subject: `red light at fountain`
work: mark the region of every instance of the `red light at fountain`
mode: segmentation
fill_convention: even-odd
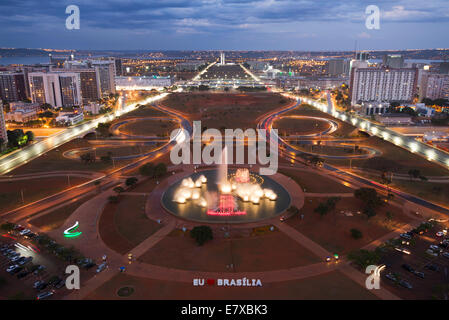
[[[235,177],[235,181],[238,183],[246,183],[250,182],[250,174],[248,169],[244,168],[240,168],[236,170]]]
[[[246,211],[236,211],[235,209],[234,198],[232,195],[228,194],[221,194],[219,200],[219,207],[216,211],[214,210],[208,210],[207,213],[208,215],[223,216],[246,215]]]

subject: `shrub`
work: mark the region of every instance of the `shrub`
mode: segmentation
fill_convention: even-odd
[[[214,239],[213,238],[213,234],[212,229],[208,226],[197,226],[192,229],[190,233],[191,237],[195,239],[195,240],[199,246],[203,245],[206,241]]]

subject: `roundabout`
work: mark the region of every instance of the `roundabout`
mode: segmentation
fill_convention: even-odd
[[[204,170],[185,177],[170,185],[162,196],[161,203],[165,210],[177,217],[183,219],[197,222],[212,223],[247,223],[260,221],[276,217],[289,208],[291,201],[290,195],[285,188],[273,179],[267,176],[260,176],[252,174],[256,180],[255,184],[260,183],[261,190],[270,190],[276,195],[276,199],[273,200],[263,195],[255,201],[251,201],[240,194],[237,186],[235,191],[224,195],[219,190],[217,170]],[[201,177],[205,177],[207,181],[186,191],[192,195],[188,199],[181,202],[177,200],[176,196],[178,192],[183,192],[183,182],[188,181],[197,181]],[[229,179],[235,176],[235,170],[230,170]]]

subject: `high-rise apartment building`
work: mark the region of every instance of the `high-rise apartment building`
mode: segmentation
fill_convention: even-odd
[[[73,72],[33,72],[29,74],[30,91],[32,100],[35,103],[47,103],[55,107],[68,107],[82,104],[80,78],[80,74]]]
[[[426,98],[434,100],[437,99],[449,99],[449,74],[441,74],[426,72],[424,72],[421,77],[421,81],[419,87],[419,96],[420,100]]]
[[[348,75],[350,66],[349,60],[343,59],[332,59],[328,61],[327,68],[327,73],[332,76]]]
[[[404,66],[404,57],[401,55],[387,55],[383,56],[383,65],[388,68],[403,68]]]
[[[351,104],[355,104],[367,101],[389,102],[394,101],[411,102],[416,91],[418,74],[417,69],[407,68],[398,69],[378,68],[355,68],[351,70],[350,88]]]
[[[0,72],[0,99],[7,102],[20,101],[24,101],[27,97],[26,88],[26,84],[24,74],[19,72]]]
[[[2,149],[3,145],[7,143],[8,142],[6,126],[5,119],[4,115],[3,104],[2,100],[0,100],[0,149]]]

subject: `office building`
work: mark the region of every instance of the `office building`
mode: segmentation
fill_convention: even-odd
[[[101,94],[102,97],[106,96],[112,93],[113,94],[116,92],[115,83],[116,72],[115,67],[115,63],[113,59],[111,60],[94,60],[90,61],[91,65],[96,71]]]
[[[335,76],[348,75],[350,66],[349,60],[343,59],[331,59],[330,61],[329,59],[326,69],[327,73],[331,76]]]
[[[4,144],[5,145],[8,142],[6,126],[4,115],[3,107],[3,103],[1,99],[0,101],[0,149],[2,149]]]
[[[73,72],[33,72],[29,74],[30,90],[32,102],[42,104],[47,103],[55,107],[65,107],[78,106],[82,104],[80,81],[80,74]]]
[[[364,116],[381,115],[385,114],[389,112],[390,103],[371,101],[373,102],[363,102],[361,105],[361,114]]]
[[[27,98],[25,78],[23,73],[17,72],[0,72],[0,99],[6,102],[21,101]]]
[[[84,116],[82,112],[78,113],[60,113],[58,117],[54,120],[58,123],[66,125],[73,125],[81,122],[84,120]]]
[[[149,77],[144,76],[140,77],[116,77],[116,85],[118,90],[149,90],[173,86],[174,80],[172,77],[167,77],[155,76]]]
[[[432,100],[441,99],[449,99],[449,74],[441,74],[426,72],[424,72],[421,77],[421,80],[419,88],[419,96],[420,100],[427,98]]]
[[[417,69],[406,68],[398,69],[374,68],[355,68],[351,70],[350,89],[351,104],[353,105],[367,101],[390,102],[394,101],[407,102],[411,102],[416,91],[418,74]]]
[[[404,57],[401,55],[384,55],[383,58],[383,66],[389,68],[403,68],[404,66]]]

